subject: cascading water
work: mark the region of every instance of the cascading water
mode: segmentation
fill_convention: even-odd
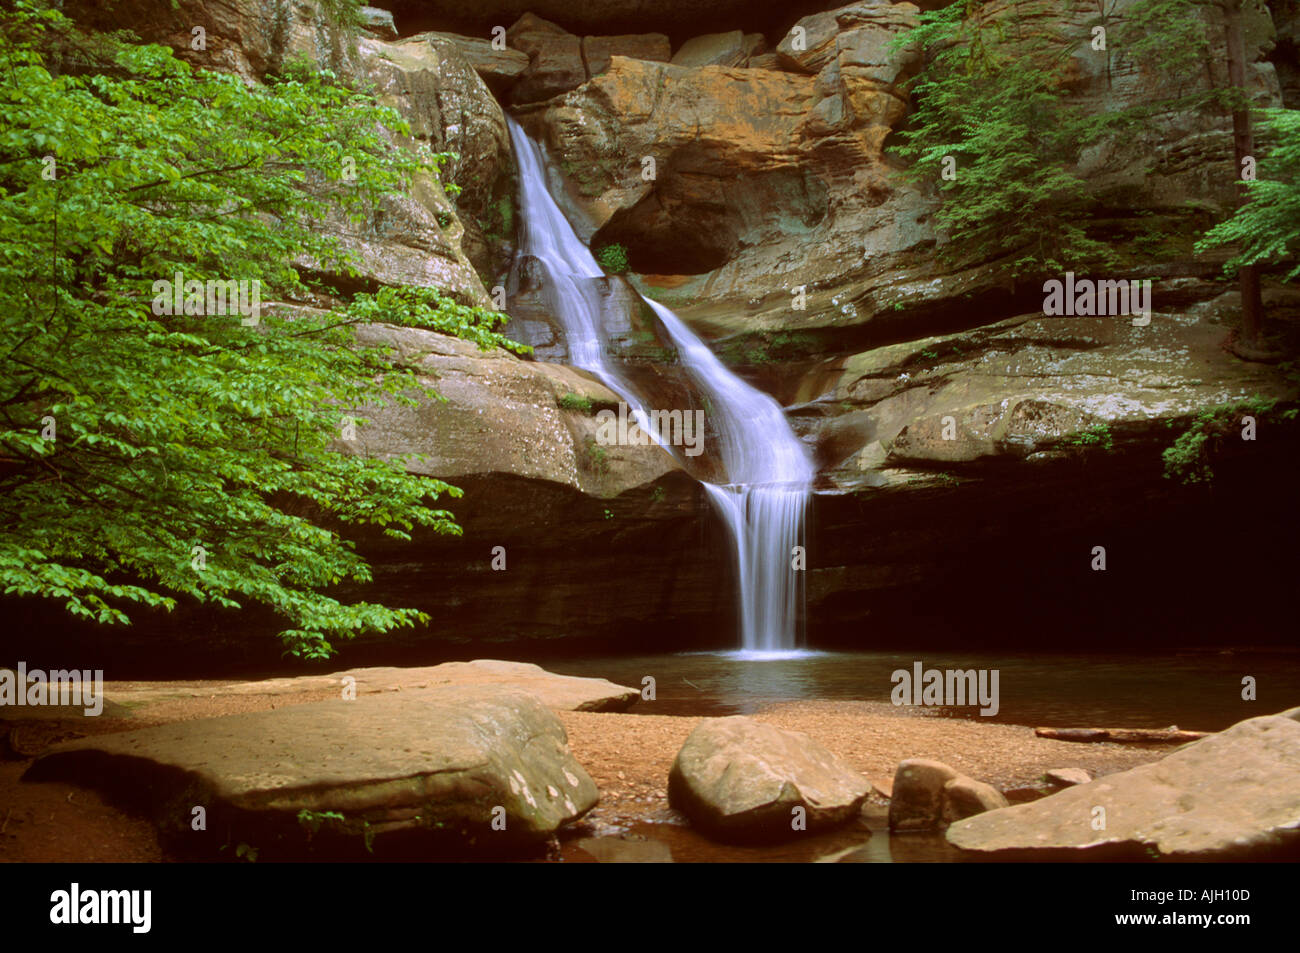
[[[671,310],[652,300],[645,299],[680,354],[681,365],[707,403],[719,446],[717,452],[728,482],[703,485],[730,531],[737,555],[742,641],[744,653],[770,657],[795,650],[802,598],[801,573],[792,569],[793,548],[801,543],[807,502],[814,470],[805,448],[792,431],[779,404],[729,371]],[[647,422],[645,401],[609,358],[603,318],[602,280],[606,275],[574,231],[547,188],[545,151],[512,119],[506,117],[519,168],[521,233],[520,254],[533,257],[542,269],[548,306],[563,328],[572,364],[592,372],[623,398],[644,430]]]

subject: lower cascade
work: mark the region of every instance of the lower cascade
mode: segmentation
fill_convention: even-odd
[[[726,476],[725,482],[703,484],[729,531],[736,555],[743,654],[759,657],[792,652],[797,648],[803,601],[802,573],[795,568],[795,547],[802,545],[806,509],[814,469],[807,450],[793,432],[779,403],[734,375],[672,311],[656,301],[641,298],[658,319],[680,355],[681,367],[707,403],[717,445],[714,450]],[[638,423],[650,434],[647,401],[610,359],[603,317],[604,271],[575,232],[546,186],[547,160],[542,146],[528,137],[516,121],[506,117],[519,169],[521,235],[518,256],[534,258],[543,273],[548,307],[563,328],[572,364],[594,374],[625,400]]]

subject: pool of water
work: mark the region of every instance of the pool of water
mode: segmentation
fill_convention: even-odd
[[[811,833],[780,844],[757,846],[728,845],[707,840],[683,823],[636,823],[620,834],[572,839],[563,845],[561,855],[566,862],[643,863],[669,862],[782,863],[834,862],[839,863],[962,863],[971,861],[947,843],[942,834],[921,833],[891,836],[882,820],[869,825],[855,824],[827,833]]]
[[[934,708],[937,714],[1032,726],[1077,727],[1178,727],[1196,730],[1220,730],[1242,719],[1300,706],[1300,652],[1234,652],[1152,656],[1124,655],[1046,655],[937,652],[910,654],[871,652],[852,653],[805,651],[767,655],[726,652],[595,658],[549,662],[547,668],[566,674],[604,677],[621,684],[642,687],[646,677],[654,678],[655,700],[634,705],[633,712],[670,715],[717,715],[753,713],[773,703],[804,700],[853,700],[890,702],[896,670],[911,674],[917,661],[925,668],[998,671],[998,712],[981,717],[976,706]],[[1243,679],[1255,679],[1256,701],[1243,700]]]
[[[631,713],[689,716],[753,713],[773,703],[814,700],[853,700],[890,703],[897,670],[912,673],[917,662],[927,669],[998,670],[998,711],[990,721],[1031,726],[1078,727],[1178,727],[1214,731],[1246,718],[1300,706],[1300,652],[1247,651],[1159,655],[1042,655],[991,653],[796,652],[763,654],[734,651],[595,658],[548,662],[546,668],[566,674],[603,677],[624,685],[642,687],[646,677],[654,678],[655,700],[637,703]],[[662,817],[566,841],[562,858],[571,862],[764,862],[959,863],[971,860],[947,844],[942,834],[890,835],[882,807],[873,816],[841,829],[767,846],[735,846],[711,842],[666,809]],[[946,717],[981,718],[976,707],[935,707],[934,713]],[[1257,701],[1243,700],[1243,678],[1255,679]]]

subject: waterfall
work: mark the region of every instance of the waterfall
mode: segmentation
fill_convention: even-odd
[[[726,482],[703,484],[711,500],[728,527],[736,555],[743,650],[747,655],[768,656],[795,650],[803,600],[802,573],[792,568],[793,548],[802,543],[806,507],[814,470],[806,449],[792,431],[779,403],[735,376],[673,312],[656,301],[645,299],[679,353],[682,368],[706,401]],[[546,186],[546,153],[512,118],[506,117],[519,170],[521,232],[519,254],[532,257],[542,269],[547,304],[564,332],[572,364],[593,373],[625,400],[638,423],[649,432],[646,402],[610,359],[603,319],[603,270],[574,231]]]

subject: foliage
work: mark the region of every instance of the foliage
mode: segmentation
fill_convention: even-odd
[[[1226,264],[1226,269],[1234,269],[1244,265],[1263,264],[1289,259],[1293,262],[1284,280],[1291,280],[1300,275],[1300,182],[1300,110],[1274,109],[1264,111],[1260,131],[1262,137],[1274,142],[1268,153],[1258,163],[1256,180],[1246,183],[1247,201],[1233,216],[1211,229],[1196,246],[1198,251],[1226,244],[1237,245],[1238,253]]]
[[[1250,400],[1211,407],[1195,416],[1189,429],[1179,436],[1172,445],[1163,452],[1164,477],[1185,484],[1210,483],[1214,478],[1213,462],[1220,444],[1226,439],[1240,436],[1240,417],[1244,415],[1258,417],[1275,407],[1276,401],[1256,396]],[[1291,416],[1294,411],[1287,411],[1284,415]],[[1175,426],[1171,420],[1169,426]]]
[[[320,6],[327,19],[347,35],[354,35],[363,21],[361,9],[364,5],[363,0],[319,0]]]
[[[1246,202],[1231,217],[1210,229],[1194,247],[1199,252],[1226,245],[1236,246],[1237,252],[1225,265],[1225,273],[1231,274],[1243,266],[1271,264],[1294,258],[1300,249],[1300,111],[1289,109],[1257,110],[1256,134],[1260,141],[1271,143],[1269,150],[1258,162],[1255,179],[1245,182]],[[1206,87],[1206,62],[1225,58],[1225,51],[1212,46],[1209,37],[1216,34],[1223,7],[1221,0],[1141,0],[1127,11],[1121,37],[1133,59],[1154,64],[1161,74],[1184,92],[1173,99],[1149,104],[1147,112],[1209,108],[1222,113],[1252,109],[1248,92],[1228,86]],[[1284,278],[1290,281],[1300,274],[1300,263],[1295,263]]]
[[[934,221],[949,239],[940,249],[951,260],[1010,257],[1012,274],[1058,272],[1113,260],[1108,246],[1089,237],[1083,226],[1093,201],[1083,180],[1073,170],[1082,149],[1103,135],[1111,120],[1093,115],[1069,100],[1064,81],[1069,56],[1078,43],[1027,30],[1013,13],[988,14],[979,0],[960,0],[946,8],[922,14],[919,26],[895,39],[895,48],[917,45],[927,60],[912,88],[917,107],[898,153],[913,163],[905,174],[913,181],[937,185],[942,201]]]
[[[302,808],[297,815],[298,822],[312,835],[317,834],[326,823],[331,822],[341,825],[345,824],[347,818],[342,813],[330,811],[320,812]]]
[[[1135,110],[1142,115],[1207,107],[1228,111],[1245,103],[1240,92],[1228,86],[1219,87],[1207,86],[1208,63],[1227,60],[1224,48],[1211,40],[1222,36],[1221,15],[1223,0],[1139,0],[1125,11],[1116,33],[1117,44],[1131,62],[1143,65],[1160,75],[1163,84],[1172,86],[1177,94],[1169,99],[1154,101]]]
[[[758,365],[807,359],[818,351],[818,339],[816,335],[801,331],[784,332],[754,332],[737,336],[720,346],[717,353],[724,363]]]
[[[623,273],[627,271],[629,266],[627,251],[623,244],[613,243],[602,247],[596,252],[595,257],[597,261],[605,270],[615,273]]]
[[[1113,437],[1107,424],[1100,423],[1092,425],[1086,429],[1070,436],[1065,442],[1071,445],[1081,447],[1098,447],[1105,451],[1113,450]]]
[[[0,592],[59,600],[74,615],[102,623],[129,623],[132,607],[173,608],[181,597],[221,607],[267,606],[288,624],[280,635],[293,655],[322,658],[333,650],[329,639],[411,625],[424,618],[414,610],[340,601],[325,593],[338,582],[370,580],[370,568],[339,531],[345,524],[372,526],[405,540],[416,527],[456,534],[458,526],[434,501],[460,492],[442,481],[408,474],[399,461],[338,452],[351,415],[392,402],[412,403],[428,392],[391,348],[357,343],[355,327],[373,320],[436,330],[489,346],[509,344],[494,330],[505,316],[461,305],[429,289],[388,289],[357,297],[344,311],[274,308],[249,326],[240,315],[156,313],[159,281],[257,280],[265,300],[306,299],[312,274],[355,275],[355,266],[320,223],[329,211],[363,222],[383,194],[400,190],[417,171],[435,172],[445,157],[394,148],[389,133],[407,131],[398,114],[339,84],[327,70],[296,71],[251,88],[234,76],[195,71],[164,48],[85,34],[45,2],[18,0],[0,20],[0,383]]]
[[[600,475],[608,475],[610,468],[607,450],[593,440],[589,440],[587,447],[589,462],[593,471]]]
[[[570,392],[566,392],[559,400],[559,405],[562,409],[579,411],[585,413],[591,413],[593,406],[591,398]]]

